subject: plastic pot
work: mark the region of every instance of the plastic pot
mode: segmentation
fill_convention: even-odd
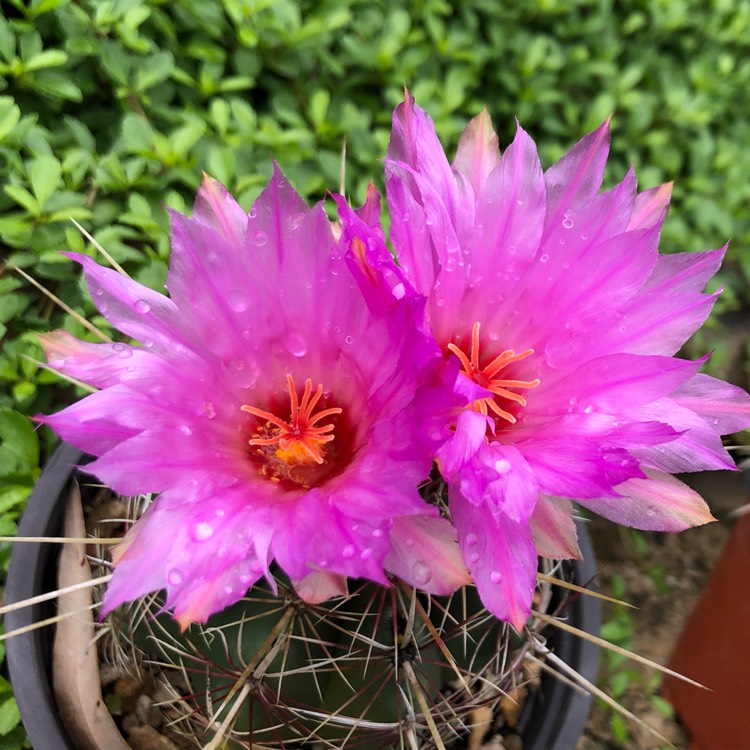
[[[46,627],[8,639],[6,649],[11,681],[24,726],[35,750],[76,750],[64,729],[52,691],[51,660],[52,628]],[[591,697],[571,688],[547,673],[542,676],[540,689],[527,699],[519,724],[524,750],[572,750],[583,731],[589,712]],[[71,479],[84,473],[77,468],[91,459],[68,444],[62,444],[47,464],[29,500],[20,524],[18,535],[33,537],[59,535],[66,498]],[[14,545],[6,587],[6,601],[11,604],[55,589],[56,566],[59,543],[20,543]],[[558,656],[585,678],[593,682],[596,677],[599,649],[595,645],[557,629],[549,629],[548,644]],[[578,596],[571,599],[565,610],[568,623],[589,633],[598,634],[601,622],[601,604],[592,597]],[[579,541],[584,560],[573,564],[573,581],[580,585],[589,585],[596,572],[593,550],[585,525],[578,524]],[[52,600],[6,614],[6,632],[23,627],[55,614],[55,604]],[[91,479],[84,476],[83,483]]]

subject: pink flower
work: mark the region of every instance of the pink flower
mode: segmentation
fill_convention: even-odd
[[[378,228],[379,198],[373,189],[360,213],[340,205],[343,224],[335,233],[321,205],[309,209],[278,172],[247,214],[218,183],[207,177],[199,191],[192,219],[174,212],[168,298],[78,255],[95,303],[112,324],[142,345],[82,343],[62,331],[43,338],[51,366],[101,389],[58,414],[40,418],[73,444],[98,458],[87,468],[121,494],[161,493],[114,551],[115,573],[105,598],[103,612],[154,590],[166,589],[166,604],[183,627],[239,600],[261,575],[274,582],[268,568],[274,559],[307,601],[319,601],[345,590],[345,577],[365,577],[387,585],[387,570],[428,592],[446,594],[468,580],[450,524],[420,498],[417,486],[428,476],[434,451],[445,436],[445,410],[455,408],[455,398],[443,382],[444,363],[434,343],[416,330],[422,302],[381,293],[387,252]]]
[[[613,189],[599,193],[608,150],[608,122],[587,136],[544,173],[534,143],[521,128],[502,157],[486,111],[471,121],[462,136],[453,165],[449,165],[429,117],[408,97],[395,111],[386,167],[392,241],[406,279],[427,299],[426,321],[446,358],[458,360],[466,380],[486,389],[483,396],[459,416],[453,438],[437,452],[440,469],[450,485],[450,509],[465,559],[487,609],[520,628],[528,615],[535,582],[537,552],[551,558],[579,557],[570,499],[617,522],[638,528],[675,531],[710,521],[712,517],[701,497],[670,475],[677,472],[735,468],[719,437],[750,425],[750,398],[742,390],[697,372],[702,362],[685,361],[672,356],[705,319],[717,295],[702,294],[706,282],[719,267],[724,250],[659,256],[658,238],[669,200],[669,184],[637,194],[633,170]]]

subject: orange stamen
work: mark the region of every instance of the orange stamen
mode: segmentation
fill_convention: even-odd
[[[290,464],[324,463],[324,445],[334,440],[334,435],[330,434],[334,428],[333,423],[317,427],[313,426],[322,419],[343,413],[339,407],[324,409],[313,417],[312,413],[323,394],[323,387],[320,383],[313,395],[312,390],[312,379],[306,379],[302,399],[298,398],[292,374],[287,374],[287,382],[291,405],[290,422],[285,422],[270,412],[244,404],[241,409],[265,421],[266,425],[278,429],[277,434],[264,437],[255,437],[248,441],[250,445],[266,446],[278,445],[276,456]]]
[[[494,396],[479,400],[472,405],[479,412],[486,415],[491,411],[498,417],[512,424],[516,422],[516,418],[497,403],[498,398],[506,399],[524,407],[527,402],[523,396],[508,389],[522,389],[536,388],[540,383],[539,378],[532,381],[523,380],[495,378],[501,371],[511,364],[525,359],[535,352],[531,348],[517,354],[511,350],[505,350],[483,368],[479,365],[480,334],[480,322],[475,322],[472,329],[470,353],[468,357],[459,347],[452,343],[447,344],[447,349],[457,356],[462,366],[462,374],[491,392]]]

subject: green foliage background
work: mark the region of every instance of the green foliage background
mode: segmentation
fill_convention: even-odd
[[[302,195],[315,200],[340,184],[341,146],[346,139],[346,191],[353,202],[361,201],[370,178],[379,183],[392,112],[407,85],[433,117],[445,145],[451,150],[467,120],[486,105],[504,144],[512,139],[516,116],[538,143],[546,166],[610,114],[614,114],[610,184],[635,162],[642,188],[675,179],[673,207],[662,238],[663,250],[694,250],[719,246],[732,237],[727,265],[717,283],[726,286],[720,309],[747,307],[750,256],[750,3],[737,0],[457,0],[202,0],[2,0],[0,20],[0,231],[3,264],[0,274],[0,535],[10,535],[53,439],[47,432],[35,432],[26,416],[55,409],[76,395],[31,361],[42,357],[33,333],[63,327],[84,338],[89,334],[9,267],[23,268],[74,308],[107,329],[82,289],[77,268],[57,253],[61,249],[95,253],[69,221],[74,217],[137,279],[156,289],[163,287],[169,250],[167,206],[188,211],[203,170],[223,181],[247,208],[270,174],[273,156]],[[0,682],[0,742],[11,748],[23,741],[6,685]],[[0,545],[0,566],[7,567],[8,545]]]

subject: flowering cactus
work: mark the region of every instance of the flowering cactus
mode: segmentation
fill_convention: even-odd
[[[703,293],[703,287],[719,267],[725,250],[660,256],[657,246],[670,195],[669,184],[637,194],[633,170],[613,189],[599,193],[608,151],[608,122],[587,136],[544,173],[534,143],[520,127],[512,144],[502,156],[486,111],[471,121],[461,138],[453,165],[449,165],[430,118],[408,97],[395,111],[386,169],[392,240],[405,279],[426,299],[425,322],[447,360],[456,360],[466,380],[485,390],[457,419],[453,437],[436,453],[440,470],[449,484],[450,510],[465,560],[487,609],[519,629],[527,618],[536,580],[537,554],[553,558],[578,557],[571,500],[614,521],[641,529],[678,531],[713,519],[703,499],[671,474],[698,470],[735,468],[719,437],[750,425],[750,398],[744,391],[698,372],[701,363],[675,358],[675,352],[706,318],[717,295]]]
[[[98,458],[86,468],[121,494],[161,493],[113,553],[114,576],[104,599],[103,613],[154,590],[166,589],[166,604],[183,627],[239,600],[262,575],[275,587],[269,567],[273,559],[287,573],[301,598],[312,603],[345,592],[345,577],[363,577],[387,585],[386,570],[429,593],[448,594],[469,580],[449,522],[419,496],[418,485],[429,475],[433,454],[447,434],[446,413],[460,403],[439,370],[445,370],[439,352],[415,325],[422,306],[407,299],[397,305],[380,290],[376,256],[388,258],[378,223],[379,199],[373,190],[360,214],[342,208],[343,227],[332,227],[321,204],[311,210],[278,173],[246,214],[219,183],[207,178],[199,191],[192,219],[174,212],[168,298],[80,255],[70,255],[81,264],[95,303],[112,324],[141,344],[88,344],[59,331],[42,339],[51,366],[100,390],[55,415],[40,418],[70,442]],[[367,269],[365,295],[355,278]]]

